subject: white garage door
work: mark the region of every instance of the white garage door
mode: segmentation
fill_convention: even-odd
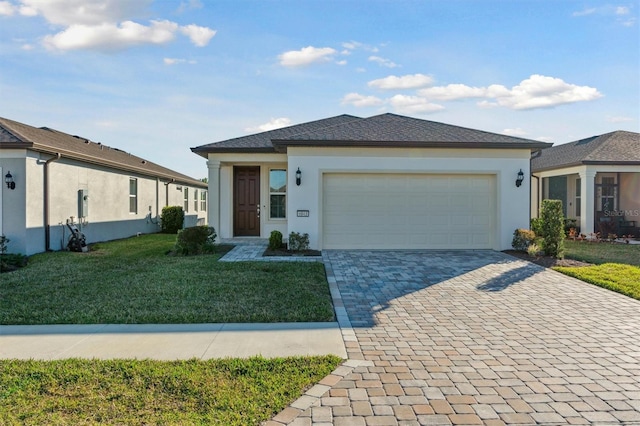
[[[325,174],[323,178],[323,249],[489,249],[493,247],[496,219],[496,188],[494,175],[439,175],[417,174]]]

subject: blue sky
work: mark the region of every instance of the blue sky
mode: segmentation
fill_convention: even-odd
[[[343,114],[365,117],[387,112],[544,141],[563,143],[616,130],[640,131],[640,38],[638,1],[544,0],[303,1],[111,0],[0,0],[0,116],[36,126],[46,126],[119,148],[199,179],[207,175],[205,160],[189,151],[191,147],[287,125]]]

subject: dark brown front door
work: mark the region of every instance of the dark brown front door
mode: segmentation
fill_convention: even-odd
[[[260,167],[234,167],[234,236],[260,236]]]

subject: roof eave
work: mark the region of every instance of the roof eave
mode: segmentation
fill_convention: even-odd
[[[272,140],[275,150],[281,152],[286,152],[286,147],[362,147],[385,148],[460,148],[468,149],[470,148],[493,149],[527,149],[536,150],[546,148],[553,144],[541,142],[521,143],[497,142],[455,142],[433,141],[378,141],[356,140]]]
[[[202,156],[205,158],[208,158],[208,154],[225,153],[247,153],[251,154],[256,153],[276,153],[277,151],[275,147],[251,147],[247,148],[231,147],[225,147],[215,148],[209,147],[207,148],[197,147],[195,148],[191,148],[192,152]]]
[[[126,165],[108,160],[80,154],[62,149],[54,149],[51,147],[33,144],[32,150],[43,153],[53,155],[60,154],[62,157],[77,160],[118,170],[136,173],[142,175],[156,178],[160,178],[177,183],[194,186],[198,186],[206,189],[209,185],[201,181],[184,179],[178,176],[146,169],[134,166]]]
[[[29,142],[1,142],[0,145],[0,149],[28,149],[33,147],[33,143]]]
[[[568,168],[580,166],[585,165],[618,165],[622,166],[633,165],[640,165],[640,161],[590,161],[589,160],[574,162],[555,165],[539,168],[532,168],[531,172],[536,173],[548,171]]]

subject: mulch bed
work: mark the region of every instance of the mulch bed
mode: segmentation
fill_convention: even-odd
[[[502,252],[507,254],[536,264],[544,267],[549,268],[556,266],[575,267],[591,266],[592,264],[589,263],[571,259],[558,259],[553,257],[545,256],[539,256],[533,257],[524,252],[512,250],[506,250]]]
[[[264,251],[263,255],[268,257],[273,256],[286,256],[284,257],[293,256],[304,256],[302,257],[311,256],[322,256],[321,251],[313,250],[308,250],[298,251],[294,252],[287,249],[286,243],[282,248],[275,250],[271,250],[268,248]]]

